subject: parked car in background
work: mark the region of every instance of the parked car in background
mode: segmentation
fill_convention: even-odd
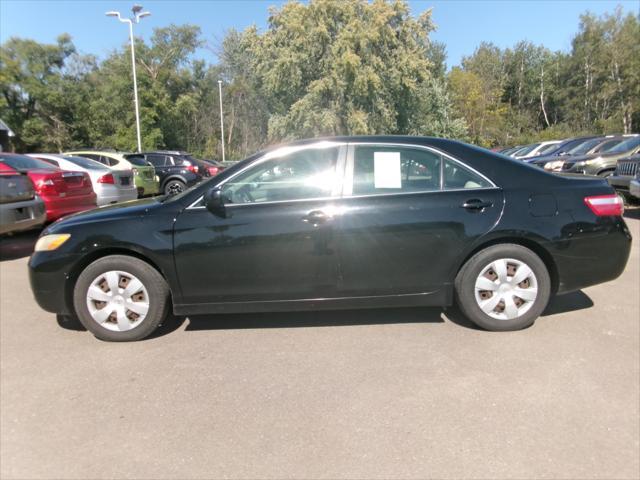
[[[521,159],[534,157],[540,155],[545,151],[550,151],[554,149],[556,145],[561,142],[557,140],[549,141],[534,143],[527,146],[514,152],[510,155],[514,158]]]
[[[611,175],[615,172],[617,161],[622,158],[634,155],[640,151],[640,135],[636,135],[628,138],[622,142],[605,152],[581,156],[570,156],[564,157],[555,161],[546,163],[543,168],[553,171],[559,171],[567,173],[575,173],[607,177]]]
[[[51,222],[63,216],[91,209],[96,207],[96,195],[92,187],[91,179],[86,172],[76,171],[64,171],[46,162],[24,155],[0,153],[0,162],[6,164],[18,172],[27,174],[33,183],[36,193],[41,197],[45,204],[47,221]]]
[[[138,197],[160,194],[159,181],[153,166],[143,161],[137,160],[129,160],[125,158],[126,152],[88,150],[77,150],[75,151],[65,152],[64,155],[81,156],[96,161],[113,169],[124,170],[132,170],[134,177],[134,183],[138,191]]]
[[[154,167],[160,183],[160,190],[165,194],[176,194],[181,192],[201,181],[203,176],[197,163],[191,159],[189,155],[184,152],[174,151],[154,151],[125,155],[131,161],[146,161]]]
[[[138,195],[137,189],[134,184],[133,173],[131,170],[122,170],[110,168],[98,162],[84,157],[52,154],[45,154],[35,153],[28,156],[42,160],[66,171],[82,171],[87,173],[91,180],[94,192],[96,193],[98,206],[106,205],[115,203],[137,199]]]
[[[632,156],[619,159],[617,162],[616,169],[613,175],[609,176],[607,179],[610,185],[616,189],[616,191],[622,195],[628,203],[636,203],[637,201],[635,197],[631,193],[630,189],[631,183],[636,177],[640,171],[640,153]]]
[[[640,202],[640,167],[638,167],[635,178],[631,180],[629,188],[630,194],[636,201],[636,202]]]
[[[523,160],[528,163],[533,163],[538,166],[542,166],[549,161],[557,160],[557,157],[562,157],[568,155],[569,151],[586,142],[598,138],[602,138],[601,135],[594,136],[578,137],[566,139],[555,145],[553,149],[546,151],[545,154],[540,156],[526,159]]]
[[[630,253],[631,236],[622,216],[622,200],[602,178],[559,176],[472,145],[440,138],[388,136],[358,136],[306,140],[272,148],[256,154],[182,194],[106,207],[58,222],[43,232],[29,261],[30,281],[36,300],[43,309],[63,315],[76,314],[84,326],[100,339],[115,341],[139,340],[151,334],[172,308],[175,315],[268,311],[451,305],[455,300],[466,317],[485,329],[500,331],[527,328],[545,309],[551,296],[615,279],[623,272]]]
[[[18,172],[0,160],[0,234],[4,234],[27,230],[38,227],[46,221],[46,212],[44,202],[36,193],[33,183],[27,175]]]
[[[209,177],[214,176],[222,172],[226,167],[221,163],[214,160],[206,159],[193,159],[199,167],[199,170],[204,177]]]

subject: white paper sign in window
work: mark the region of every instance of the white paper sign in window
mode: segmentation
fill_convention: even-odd
[[[389,188],[398,189],[402,187],[401,182],[401,163],[400,152],[374,152],[374,182],[375,188]]]

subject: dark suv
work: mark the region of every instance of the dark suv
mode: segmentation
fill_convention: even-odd
[[[200,168],[191,156],[185,152],[175,151],[153,151],[127,155],[126,159],[135,158],[142,158],[155,167],[155,170],[160,180],[160,190],[166,194],[174,194],[179,193],[201,181],[203,176],[200,172]]]

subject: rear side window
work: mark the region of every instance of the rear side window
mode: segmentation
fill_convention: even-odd
[[[127,156],[126,158],[132,165],[144,167],[145,166],[149,166],[148,162],[145,159],[143,155],[130,155],[132,156]]]
[[[166,155],[151,154],[150,155],[146,155],[146,160],[150,163],[155,167],[159,167],[167,165],[166,159]]]
[[[458,163],[448,159],[444,159],[444,189],[448,190],[455,189],[490,188],[492,185],[485,179],[474,172]]]
[[[431,191],[440,189],[440,169],[441,156],[433,152],[421,149],[398,147],[374,146],[356,146],[354,151],[353,194],[358,195]]]

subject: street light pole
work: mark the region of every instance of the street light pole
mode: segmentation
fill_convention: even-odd
[[[224,128],[223,116],[222,95],[222,80],[218,80],[219,91],[220,113],[221,134],[222,148],[222,161],[225,162],[225,151]]]
[[[134,91],[134,98],[137,139],[137,152],[142,151],[141,141],[140,120],[138,94],[135,58],[135,51],[133,31],[133,23],[139,23],[140,19],[150,15],[150,11],[142,12],[142,6],[138,5],[134,5],[132,8],[133,15],[132,19],[122,18],[120,12],[114,11],[110,11],[105,14],[109,16],[117,17],[120,22],[129,24],[129,31],[132,65],[132,71]]]

